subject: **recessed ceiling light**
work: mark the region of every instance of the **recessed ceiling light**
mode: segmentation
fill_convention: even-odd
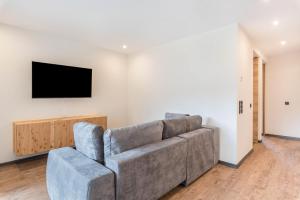
[[[272,0],[262,0],[262,2],[267,3],[268,3]]]
[[[283,46],[286,45],[287,42],[286,41],[282,41],[279,43]]]
[[[279,21],[278,20],[274,20],[273,23],[274,26],[278,26],[279,25]]]
[[[125,45],[122,45],[123,50],[124,49],[127,49],[127,45],[123,44]]]

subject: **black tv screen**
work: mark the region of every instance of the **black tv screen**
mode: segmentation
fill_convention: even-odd
[[[84,98],[92,96],[92,69],[83,68],[52,64],[37,62],[32,62],[32,98]]]

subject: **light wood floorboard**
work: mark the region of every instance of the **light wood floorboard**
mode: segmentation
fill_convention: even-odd
[[[300,200],[300,141],[294,141],[271,137],[265,137],[262,144],[255,144],[254,151],[242,165],[239,169],[233,169],[222,165],[218,165],[188,187],[178,187],[161,199],[164,200],[257,200]],[[45,184],[45,170],[46,158],[6,165],[0,167],[0,199],[15,200],[48,200],[48,197]]]

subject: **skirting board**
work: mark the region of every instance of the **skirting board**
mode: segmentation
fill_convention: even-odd
[[[24,158],[11,161],[3,163],[0,163],[0,167],[2,166],[18,163],[25,162],[35,160],[37,160],[48,156],[48,153],[44,153],[44,154],[37,155],[29,157]]]
[[[253,151],[253,149],[251,149],[243,158],[238,164],[233,164],[228,162],[222,161],[220,159],[219,163],[225,166],[233,168],[238,169],[242,164],[249,156]]]
[[[38,154],[23,158],[14,160],[8,162],[0,163],[0,167],[6,165],[17,163],[29,161],[34,160],[40,159],[44,157],[47,157],[48,156],[48,152],[43,152],[45,153]],[[76,149],[75,146],[69,146],[72,148]]]
[[[264,136],[271,137],[275,137],[283,139],[291,140],[300,141],[300,138],[288,136],[277,135],[271,134],[264,134]]]

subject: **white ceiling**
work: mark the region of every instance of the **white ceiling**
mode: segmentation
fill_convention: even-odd
[[[0,23],[12,25],[34,30],[47,32],[76,40],[84,41],[105,48],[126,53],[130,53],[153,47],[157,45],[181,38],[187,36],[209,31],[232,23],[239,22],[249,35],[258,48],[266,55],[274,55],[300,48],[300,0],[0,0]],[[276,19],[280,22],[278,27],[273,27],[272,21]],[[283,47],[280,44],[280,40],[286,40],[287,44]],[[122,44],[126,44],[129,48],[125,50],[121,48]]]

